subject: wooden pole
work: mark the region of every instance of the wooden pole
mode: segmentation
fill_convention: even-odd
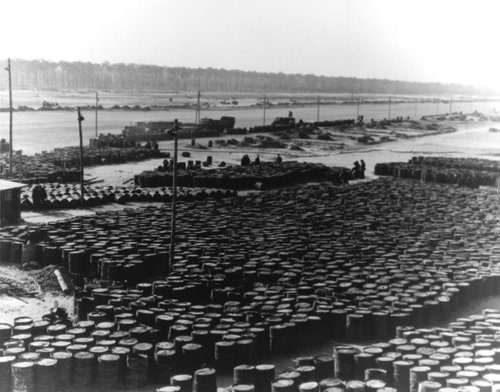
[[[12,176],[12,169],[13,149],[13,115],[12,96],[12,92],[11,69],[11,64],[10,59],[9,57],[7,66],[5,69],[8,71],[9,75],[9,175]]]
[[[98,104],[99,100],[98,96],[98,92],[96,91],[95,111],[95,133],[96,139],[98,136]]]
[[[317,122],[319,122],[320,114],[320,98],[318,95],[317,100]]]
[[[358,96],[357,101],[357,109],[356,122],[360,121],[359,120],[360,112],[360,100]]]
[[[201,97],[201,93],[199,89],[198,91],[197,100],[197,104],[195,118],[195,124],[200,124],[201,120],[201,102],[200,104]]]
[[[267,99],[265,94],[264,96],[263,105],[263,126],[265,126],[266,114],[266,103]]]
[[[389,101],[388,112],[388,120],[390,120],[391,116],[391,98],[393,97],[389,97]]]
[[[177,118],[174,121],[174,126],[172,130],[172,134],[174,138],[174,145],[173,168],[172,195],[171,216],[171,227],[170,246],[169,269],[169,273],[172,269],[174,260],[175,252],[176,221],[176,198],[177,186],[176,182],[177,178],[177,165],[178,143],[178,129],[179,127]]]
[[[81,170],[80,179],[81,203],[82,209],[85,205],[84,194],[84,175],[83,154],[83,147],[82,126],[82,121],[84,121],[84,117],[82,116],[80,111],[80,107],[77,108],[78,114],[79,133],[80,151],[80,172]]]

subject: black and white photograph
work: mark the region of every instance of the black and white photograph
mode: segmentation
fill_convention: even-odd
[[[3,0],[0,7],[0,392],[500,392],[500,1],[489,0]]]

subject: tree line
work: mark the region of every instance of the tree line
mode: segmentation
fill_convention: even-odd
[[[367,79],[348,77],[333,77],[297,74],[272,73],[206,68],[171,67],[151,65],[118,63],[114,64],[107,62],[100,64],[85,62],[77,62],[13,59],[12,64],[12,83],[14,88],[26,88],[72,90],[82,89],[123,91],[127,90],[140,91],[159,91],[168,92],[201,90],[208,92],[282,92],[297,93],[302,92],[325,93],[337,93],[410,94],[423,95],[446,94],[481,95],[495,94],[494,90],[456,84],[427,83],[378,79]],[[0,77],[0,88],[5,89],[8,85],[7,76]],[[7,64],[5,59],[2,64]]]

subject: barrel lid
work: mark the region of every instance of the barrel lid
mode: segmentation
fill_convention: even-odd
[[[256,367],[250,364],[242,364],[235,367],[234,366],[234,370],[254,370],[255,368]]]
[[[48,367],[53,366],[57,364],[57,359],[51,358],[41,358],[43,359],[39,359],[36,363],[37,366],[44,366]]]
[[[113,354],[101,354],[98,358],[99,361],[107,361],[111,362],[113,361],[117,361],[120,359],[119,355]]]
[[[292,386],[294,383],[295,382],[291,379],[280,379],[282,378],[275,380],[272,383],[273,386],[282,387],[284,388]]]
[[[256,365],[255,367],[257,371],[266,371],[275,370],[275,365],[271,364],[258,364],[260,365]]]
[[[12,365],[12,367],[19,368],[29,368],[34,366],[34,362],[30,361],[20,361],[18,362],[14,362]]]
[[[246,392],[253,391],[255,390],[255,386],[252,384],[235,384],[237,385],[233,385],[232,390],[238,392]]]
[[[167,386],[164,386],[156,389],[156,392],[178,392],[181,390],[181,386],[177,385],[171,385]]]
[[[211,376],[216,374],[216,370],[213,368],[203,368],[196,370],[195,373],[196,376],[200,376],[204,377]]]
[[[0,363],[4,363],[13,362],[16,358],[16,356],[12,355],[3,355],[5,356],[0,356]]]
[[[68,359],[73,357],[73,354],[69,352],[63,351],[57,351],[52,353],[52,357],[59,360],[60,359]]]
[[[366,386],[370,388],[377,389],[384,387],[387,384],[383,381],[378,379],[371,379],[366,381]]]
[[[74,354],[74,356],[75,359],[92,359],[94,358],[94,354],[90,352],[86,351],[80,351]]]
[[[192,380],[192,376],[188,374],[178,374],[171,377],[171,380],[174,380],[180,382]],[[205,369],[198,369],[198,371],[203,370]]]

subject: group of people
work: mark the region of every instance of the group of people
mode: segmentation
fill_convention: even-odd
[[[38,211],[42,208],[43,204],[47,197],[46,189],[42,186],[37,184],[33,187],[32,191],[33,209],[34,211]]]
[[[351,170],[351,172],[352,178],[357,179],[363,179],[365,178],[365,174],[366,167],[365,163],[363,159],[361,159],[361,164],[357,161],[354,162],[354,166]]]
[[[251,164],[252,163],[250,158],[247,153],[242,157],[241,162],[241,166],[247,166]],[[255,164],[259,164],[261,163],[260,156],[261,155],[257,155],[253,163]],[[278,155],[277,153],[276,161],[277,163],[281,163],[282,162],[282,158],[279,153]]]

